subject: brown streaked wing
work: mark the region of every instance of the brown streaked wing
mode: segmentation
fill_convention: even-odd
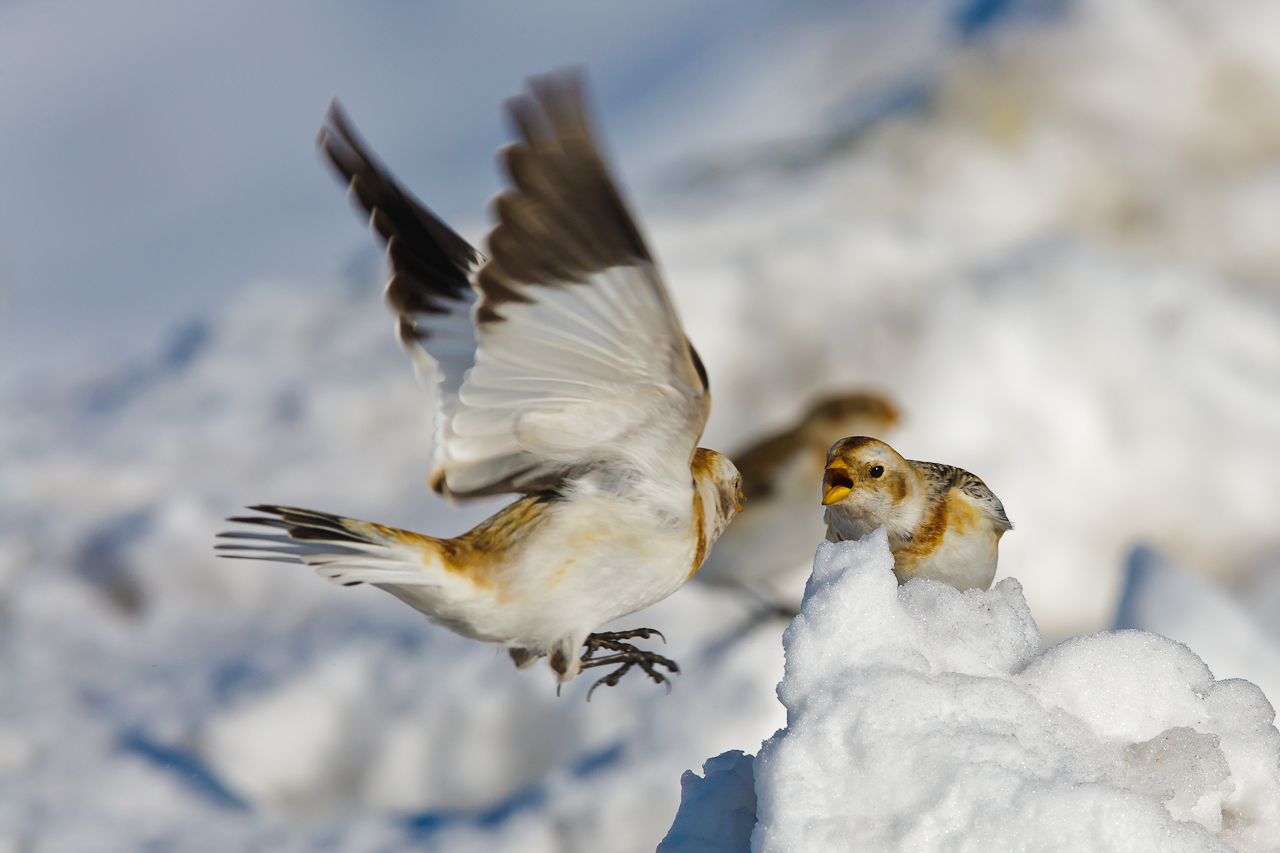
[[[1013,526],[1008,517],[1001,501],[980,478],[962,469],[957,469],[956,487],[979,503],[987,507],[997,525],[1004,530],[1012,530]]]
[[[507,102],[519,139],[501,152],[512,186],[494,201],[498,222],[488,238],[490,258],[474,279],[481,296],[475,314],[479,344],[475,363],[459,393],[459,405],[450,426],[454,436],[438,456],[441,488],[455,495],[471,496],[552,488],[577,472],[622,464],[685,469],[710,408],[705,373],[686,337],[647,247],[593,139],[585,107],[580,72],[568,71],[531,79],[530,93]],[[636,463],[635,447],[653,447],[652,460]]]

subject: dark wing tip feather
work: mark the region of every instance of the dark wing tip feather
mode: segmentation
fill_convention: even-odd
[[[483,262],[483,256],[463,238],[447,226],[408,191],[376,156],[354,129],[338,102],[334,101],[327,115],[328,125],[321,129],[316,142],[329,164],[348,185],[358,181],[359,189],[355,197],[367,215],[372,216],[376,208],[389,215],[404,237],[428,238],[438,251],[465,274]]]
[[[385,244],[399,244],[389,258],[393,273],[387,295],[394,308],[402,313],[443,313],[470,304],[472,297],[470,278],[485,260],[481,254],[408,192],[378,159],[358,134],[336,99],[331,105],[317,139],[317,145],[326,162],[348,186],[350,197],[369,219],[370,226]]]
[[[500,159],[514,189],[499,196],[495,204],[497,224],[489,236],[490,260],[481,270],[476,282],[484,297],[477,312],[477,323],[500,321],[500,304],[523,298],[517,285],[564,286],[609,268],[652,262],[650,253],[607,166],[590,124],[582,69],[572,68],[530,78],[528,92],[508,100],[505,108],[519,140],[500,149]]]

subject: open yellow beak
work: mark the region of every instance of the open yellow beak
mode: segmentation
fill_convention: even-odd
[[[824,476],[824,490],[822,504],[827,505],[839,502],[852,492],[853,481],[849,474],[849,468],[843,460],[835,459],[827,466]]]

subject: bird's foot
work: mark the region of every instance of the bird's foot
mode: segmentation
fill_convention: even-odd
[[[664,684],[669,693],[671,688],[669,679],[654,667],[662,666],[672,673],[679,673],[679,667],[675,662],[656,653],[642,650],[624,640],[635,638],[646,639],[655,634],[665,642],[665,637],[657,630],[643,628],[626,631],[593,633],[586,638],[580,664],[581,669],[619,664],[618,668],[593,684],[587,695],[588,702],[594,690],[601,685],[616,686],[624,675],[634,666],[638,666],[656,683]],[[614,653],[597,658],[592,656],[601,649]]]
[[[611,632],[600,632],[589,634],[582,646],[586,651],[582,660],[587,659],[594,650],[602,648],[618,651],[635,651],[635,646],[620,641],[637,638],[646,639],[656,634],[665,644],[665,637],[659,630],[646,628],[638,628],[625,631]]]

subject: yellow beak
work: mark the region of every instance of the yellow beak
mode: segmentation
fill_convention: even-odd
[[[835,459],[827,466],[824,476],[824,490],[822,504],[827,505],[839,502],[851,493],[853,484],[847,464],[843,460]]]

